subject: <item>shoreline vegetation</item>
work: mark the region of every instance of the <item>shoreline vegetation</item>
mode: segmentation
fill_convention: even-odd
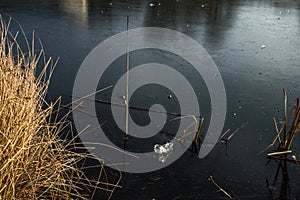
[[[52,73],[56,64],[52,58],[46,59],[41,43],[37,44],[34,43],[35,37],[33,32],[30,43],[21,27],[21,34],[10,32],[11,19],[6,23],[0,15],[0,35],[1,39],[0,44],[0,200],[31,199],[92,199],[97,190],[103,190],[109,199],[120,180],[115,184],[109,184],[104,169],[103,161],[97,160],[98,165],[94,167],[99,169],[99,177],[95,180],[88,178],[84,172],[85,167],[84,164],[87,159],[96,159],[86,151],[82,150],[84,145],[76,142],[76,135],[71,141],[61,137],[64,135],[73,135],[71,123],[68,119],[68,114],[61,116],[60,98],[55,102],[51,103],[47,103],[45,98]],[[22,48],[18,41],[23,42],[18,39],[20,36],[25,38],[26,48]],[[41,67],[42,67],[41,73],[37,74]],[[41,49],[34,49],[37,45]]]

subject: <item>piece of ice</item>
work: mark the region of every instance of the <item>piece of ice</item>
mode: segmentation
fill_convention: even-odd
[[[164,155],[160,155],[158,159],[160,161],[158,162],[164,163],[166,160],[166,156]]]
[[[170,153],[173,149],[173,143],[171,142],[169,143],[168,141],[168,143],[160,145],[161,144],[156,144],[154,147],[154,152],[158,154],[166,154]]]
[[[267,48],[266,47],[266,45],[264,43],[262,46],[261,44],[261,49]]]

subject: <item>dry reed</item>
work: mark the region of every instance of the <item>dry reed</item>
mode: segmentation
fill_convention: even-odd
[[[210,181],[219,189],[217,190],[221,192],[229,198],[229,199],[233,199],[233,196],[227,192],[218,184],[216,182],[213,177],[214,176],[209,176],[208,179]]]
[[[274,199],[290,199],[289,177],[288,170],[288,162],[294,163],[298,165],[300,162],[295,156],[292,148],[295,135],[297,134],[300,127],[300,112],[299,99],[297,99],[295,104],[292,107],[288,113],[287,99],[287,95],[285,90],[283,90],[284,98],[284,119],[282,124],[280,128],[278,128],[276,119],[274,117],[273,120],[276,132],[271,144],[260,152],[263,152],[269,149],[277,143],[276,150],[272,151],[267,154],[268,164],[271,160],[275,160],[278,164],[277,168],[273,182],[270,183],[267,178],[266,181],[270,195]],[[281,170],[282,179],[280,188],[280,192],[279,196],[275,196],[274,189],[279,176]]]
[[[103,165],[100,164],[101,171],[98,180],[92,181],[87,178],[80,167],[79,163],[84,163],[85,159],[91,156],[87,153],[79,153],[73,150],[77,145],[74,140],[70,141],[61,138],[61,134],[68,134],[72,130],[71,125],[66,116],[59,117],[59,112],[55,112],[60,109],[60,99],[53,103],[48,104],[45,99],[50,79],[55,65],[51,58],[46,61],[43,50],[35,51],[34,34],[30,45],[26,38],[27,49],[26,52],[22,50],[17,40],[18,32],[14,35],[9,32],[10,21],[6,24],[0,15],[0,21],[1,25],[0,30],[0,85],[0,200],[29,199],[86,199],[89,197],[82,194],[93,187],[94,193],[96,188],[103,188],[112,193],[116,185],[101,182],[103,174]],[[37,76],[37,68],[43,62],[41,71]]]
[[[300,163],[300,161],[295,158],[296,157],[292,155],[292,149],[291,149],[294,137],[300,127],[300,112],[299,99],[295,100],[297,101],[288,113],[287,102],[287,97],[286,92],[287,91],[283,90],[284,98],[284,119],[282,124],[280,128],[277,127],[277,123],[275,118],[273,118],[274,123],[275,127],[276,133],[270,145],[260,152],[263,152],[267,150],[278,142],[278,144],[277,148],[275,152],[268,153],[267,156],[270,159],[274,159],[280,161],[286,161],[291,162]]]

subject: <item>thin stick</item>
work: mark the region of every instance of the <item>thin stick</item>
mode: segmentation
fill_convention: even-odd
[[[274,117],[273,116],[274,127],[275,125],[276,134],[278,134],[279,130],[277,124],[276,118]],[[281,142],[281,141],[280,137],[278,137],[279,145]]]
[[[146,108],[140,107],[138,106],[128,105],[129,109],[133,109],[138,110],[151,112],[158,113],[166,114],[171,116],[180,117],[172,120],[180,119],[184,117],[188,117],[201,118],[201,116],[197,116],[190,114],[184,114],[173,112],[164,112],[159,110]],[[97,103],[112,105],[116,106],[125,107],[125,105],[123,104],[113,102],[105,100],[100,99],[92,100],[88,98],[85,98],[85,100],[89,101],[93,101]],[[70,103],[66,105],[62,105],[61,107],[66,109],[70,109],[72,108],[67,106],[71,104]],[[100,92],[104,90],[109,88],[105,88],[102,90],[96,92]],[[104,117],[102,116],[93,116],[96,117]],[[90,113],[87,115],[92,116]],[[70,97],[74,97],[76,96],[72,96]],[[82,99],[82,98],[83,97],[79,98]],[[74,101],[77,102],[77,101],[78,100]],[[80,97],[75,97],[78,98]],[[111,85],[110,87],[112,87]]]
[[[86,99],[86,98],[101,92],[108,89],[113,87],[113,85],[109,85],[111,86],[108,86],[104,88],[101,89],[89,94],[79,98],[79,99],[76,100],[71,102],[71,103],[66,104],[68,105],[63,105],[67,107],[68,106],[76,102],[80,101],[84,99]]]
[[[258,153],[259,154],[263,153],[264,152],[273,146],[277,140],[284,128],[286,123],[287,123],[286,119],[283,123],[282,127],[280,129],[277,134],[274,138],[270,145],[265,148]]]
[[[125,103],[126,107],[125,116],[125,132],[127,137],[128,135],[128,125],[129,109],[129,94],[128,96],[129,90],[129,59],[129,46],[128,41],[129,31],[129,16],[127,16],[127,29],[126,46],[126,96]]]
[[[222,138],[226,135],[226,134],[230,132],[231,129],[227,129],[220,137],[218,141],[218,142],[222,140],[227,140]]]
[[[204,118],[202,117],[200,121],[198,129],[195,135],[194,142],[197,143],[198,143],[199,140],[201,135],[202,129],[203,131]]]
[[[220,191],[224,193],[228,198],[233,199],[233,197],[227,192],[216,183],[212,176],[211,177],[210,175],[208,180],[212,181],[212,182],[219,190]]]
[[[224,136],[225,138],[226,134],[230,132],[230,129],[229,129],[223,133],[220,137],[218,141],[222,141],[220,140],[227,142],[241,129],[245,127],[248,123],[249,122],[245,122],[241,124],[240,127],[239,127],[232,132],[231,135],[229,135],[225,140]]]
[[[226,140],[228,141],[241,129],[239,128],[238,128],[229,136],[228,137]]]
[[[292,153],[292,150],[287,150],[289,151],[274,152],[267,154],[267,156],[272,156],[279,155],[288,154]]]
[[[128,106],[129,109],[133,109],[137,110],[153,112],[158,113],[164,113],[168,115],[179,117],[181,118],[182,117],[188,117],[193,115],[189,114],[183,114],[172,112],[165,112],[158,110],[145,108],[137,106],[129,105]],[[124,104],[121,104],[109,101],[98,99],[93,101],[97,102],[95,103],[109,104],[117,106],[124,107]],[[196,118],[200,118],[200,116],[193,116]],[[89,100],[91,101],[93,100],[87,99],[85,100]]]
[[[300,160],[287,158],[283,158],[274,156],[267,156],[267,158],[272,159],[278,160],[281,161],[286,161],[296,163],[300,163]]]
[[[284,97],[284,121],[286,122],[288,121],[287,114],[287,96],[286,91],[287,90],[283,89]],[[287,123],[283,124],[284,129],[283,140],[286,141],[286,135],[287,131],[286,133],[287,124],[285,124]]]

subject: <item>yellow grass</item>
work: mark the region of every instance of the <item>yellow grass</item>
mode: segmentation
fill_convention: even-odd
[[[298,131],[300,127],[300,110],[299,99],[295,100],[297,101],[288,113],[287,102],[287,96],[286,91],[287,90],[283,89],[284,99],[284,120],[280,128],[278,128],[276,119],[274,117],[273,120],[275,127],[276,133],[270,145],[268,146],[259,153],[261,153],[269,149],[273,146],[274,146],[277,141],[278,145],[276,151],[267,154],[267,158],[285,162],[284,164],[286,165],[286,162],[293,162],[297,164],[300,163],[300,160],[297,160],[296,156],[291,154],[293,153],[291,146],[292,148],[293,141],[295,134],[299,132]],[[291,158],[287,157],[290,156]]]
[[[18,44],[16,35],[12,35],[8,30],[8,27],[0,16],[0,35],[1,39],[0,44],[0,200],[19,199],[87,199],[83,195],[82,188],[86,189],[93,185],[93,188],[102,187],[115,187],[110,184],[99,186],[99,182],[92,182],[87,178],[77,164],[83,161],[90,155],[86,153],[77,153],[71,149],[72,142],[60,139],[60,135],[71,130],[70,124],[64,117],[58,121],[59,100],[55,103],[46,104],[45,97],[53,69],[52,59],[45,60],[43,50],[37,51],[34,49],[35,43],[27,44],[28,49],[22,51]],[[37,75],[37,67],[42,63],[43,70]]]

